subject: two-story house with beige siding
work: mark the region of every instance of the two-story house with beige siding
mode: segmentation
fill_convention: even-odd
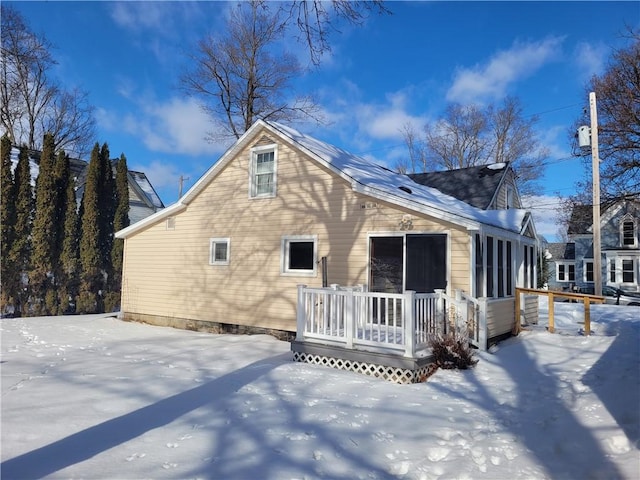
[[[504,301],[512,307],[515,286],[535,286],[535,232],[529,213],[517,208],[505,209],[476,206],[280,124],[258,121],[219,159],[177,203],[117,233],[125,242],[123,273],[122,318],[184,328],[257,329],[295,332],[299,284],[319,288],[330,285],[359,286],[369,292],[433,292],[440,289],[452,296],[457,290],[472,296]],[[520,207],[502,164],[489,169],[496,179],[490,197],[502,197],[508,206]],[[510,332],[513,325],[513,311],[496,323],[489,335],[495,337]]]

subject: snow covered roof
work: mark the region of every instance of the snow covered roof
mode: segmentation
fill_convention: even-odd
[[[528,211],[517,209],[484,211],[433,188],[416,183],[407,175],[396,173],[385,167],[348,152],[338,147],[319,140],[280,123],[259,120],[206,172],[178,202],[148,218],[117,233],[118,238],[124,238],[156,221],[174,214],[185,208],[210,182],[216,175],[237,153],[248,145],[263,128],[267,130],[306,154],[351,183],[354,191],[424,214],[432,216],[472,229],[485,225],[494,227],[514,233],[519,233],[531,220]]]
[[[159,209],[164,208],[164,205],[157,193],[144,173],[142,172],[133,171],[129,170],[128,172],[130,176],[154,207]]]
[[[301,133],[293,128],[274,122],[265,123],[288,137],[295,143],[319,158],[351,180],[355,190],[410,208],[419,212],[437,216],[451,222],[471,227],[475,224],[484,224],[519,233],[526,221],[527,211],[518,209],[485,211],[444,193],[437,189],[414,182],[409,176],[398,173],[342,149]]]

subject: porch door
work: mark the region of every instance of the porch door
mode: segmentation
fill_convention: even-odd
[[[404,258],[403,251],[403,236],[395,236],[391,237],[372,237],[370,240],[370,290],[376,292],[397,293],[401,293],[403,288],[403,262]]]
[[[411,234],[406,236],[380,237],[371,237],[370,242],[370,290],[379,292],[400,293],[404,290],[413,290],[419,293],[430,293],[439,288],[446,288],[446,254],[447,236],[442,234]],[[406,238],[406,248],[404,243]]]
[[[446,250],[447,252],[447,236],[442,234],[416,234],[406,236],[406,267],[405,290],[412,290],[418,293],[431,293],[436,289],[445,289],[447,281]]]

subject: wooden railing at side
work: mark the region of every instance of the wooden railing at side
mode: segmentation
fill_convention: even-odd
[[[545,290],[522,288],[516,288],[515,301],[515,334],[519,333],[520,329],[520,294],[525,293],[539,295],[546,295],[548,298],[548,328],[549,332],[554,333],[555,329],[554,322],[554,298],[558,297],[577,300],[581,300],[584,304],[584,331],[586,336],[590,335],[590,303],[604,303],[605,298],[602,296]]]

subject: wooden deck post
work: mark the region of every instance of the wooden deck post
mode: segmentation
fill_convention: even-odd
[[[416,319],[415,310],[415,291],[405,291],[403,298],[403,306],[404,318],[402,319],[403,323],[405,349],[404,353],[405,357],[413,358],[415,356],[416,346],[416,327],[415,323]]]
[[[584,299],[584,331],[586,336],[590,336],[590,300],[587,296]]]
[[[304,337],[305,325],[306,321],[305,314],[306,310],[305,306],[304,289],[306,285],[300,284],[298,285],[296,320],[297,325],[296,334],[296,341],[303,341]]]
[[[553,334],[555,330],[554,325],[554,296],[553,292],[550,291],[548,294],[548,331]]]

